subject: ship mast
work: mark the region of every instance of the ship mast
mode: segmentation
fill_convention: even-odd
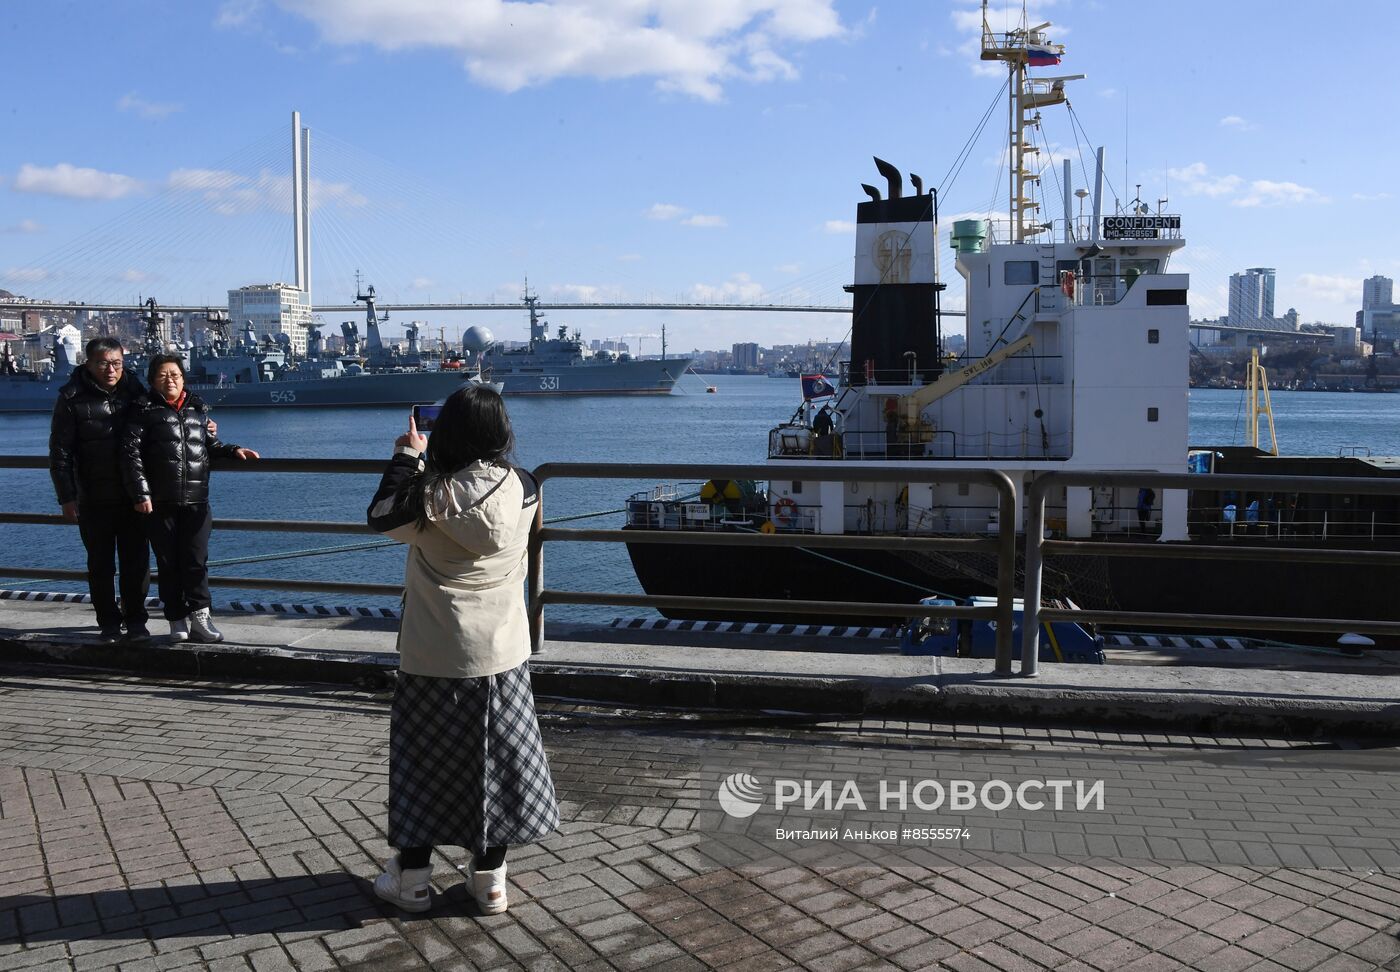
[[[1030,131],[1040,124],[1039,108],[1066,102],[1064,82],[1079,79],[1082,75],[1047,78],[1033,78],[1028,75],[1028,67],[1058,64],[1064,49],[1064,45],[1048,43],[1044,30],[1052,25],[1048,22],[1032,27],[1025,26],[1024,8],[1022,26],[999,35],[992,32],[988,23],[987,0],[983,0],[982,60],[999,60],[1006,63],[1011,73],[1008,89],[1010,169],[1009,176],[1009,214],[1012,226],[1012,241],[1021,242],[1044,231],[1047,227],[1036,221],[1040,205],[1032,196],[1034,185],[1040,181],[1039,170],[1026,167],[1040,151],[1030,140]]]

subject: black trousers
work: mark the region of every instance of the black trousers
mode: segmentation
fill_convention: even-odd
[[[89,593],[96,612],[99,627],[106,629],[116,628],[124,621],[129,625],[144,624],[149,617],[144,603],[150,585],[149,550],[141,516],[128,504],[80,504],[78,511],[80,536],[86,550]],[[117,585],[114,579],[120,562],[120,608],[117,599]]]
[[[156,503],[151,514],[145,515],[146,532],[156,556],[158,571],[158,587],[165,619],[173,621],[188,617],[194,610],[210,606],[207,564],[212,518],[208,504],[189,505]]]

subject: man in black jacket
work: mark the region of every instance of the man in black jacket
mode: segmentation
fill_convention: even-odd
[[[145,392],[137,377],[124,373],[123,346],[113,338],[101,337],[86,344],[86,360],[60,392],[53,414],[49,447],[51,476],[65,520],[77,523],[86,550],[89,588],[103,642],[115,643],[121,639],[124,620],[127,638],[135,643],[149,639],[145,601],[150,582],[149,551],[140,516],[133,509],[124,488],[119,457],[122,434],[130,411]],[[114,576],[119,556],[121,605],[117,603]]]

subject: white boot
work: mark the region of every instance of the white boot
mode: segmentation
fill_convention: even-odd
[[[494,870],[475,871],[474,863],[468,863],[468,877],[474,898],[485,915],[504,913],[508,908],[506,878],[507,867],[504,861],[501,866]]]
[[[194,610],[189,619],[191,640],[204,643],[215,643],[223,641],[223,634],[213,625],[210,609],[206,607]]]
[[[378,897],[410,912],[422,912],[431,909],[431,889],[429,884],[432,870],[431,862],[427,867],[405,870],[401,870],[397,854],[387,862],[386,871],[374,880],[374,891]]]

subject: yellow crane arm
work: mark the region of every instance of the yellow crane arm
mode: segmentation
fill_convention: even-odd
[[[991,353],[959,370],[945,373],[934,382],[902,398],[904,420],[907,427],[913,427],[924,408],[995,367],[1008,358],[1034,345],[1032,335],[1025,336]]]

